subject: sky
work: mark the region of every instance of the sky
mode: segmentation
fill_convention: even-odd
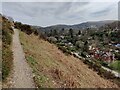
[[[0,6],[3,8],[0,10],[0,14],[1,13],[8,16],[12,17],[15,21],[20,21],[20,22],[32,25],[43,26],[43,27],[52,25],[61,24],[73,25],[74,24],[79,24],[83,22],[90,21],[110,20],[117,20],[118,18],[118,0],[114,0],[114,3],[113,0],[76,0],[66,0],[66,2],[61,0],[46,0],[42,1],[38,0],[19,0],[19,2],[16,1],[18,0],[4,0]]]

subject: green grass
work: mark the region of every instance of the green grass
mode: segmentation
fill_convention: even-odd
[[[32,56],[27,56],[26,59],[32,69],[32,72],[35,74],[37,74],[39,71],[37,67],[36,67],[38,63],[37,63],[35,58]]]
[[[120,60],[118,60],[110,64],[110,66],[112,69],[117,71],[120,72]]]
[[[29,63],[34,66],[36,63],[37,65],[37,63],[34,58],[33,56],[29,56],[26,58]]]
[[[48,80],[46,76],[39,72],[39,71],[36,66],[36,64],[38,64],[33,56],[27,56],[26,58],[31,67],[32,67],[34,75],[35,75],[34,80],[39,88],[44,87],[46,86],[44,86],[46,82],[47,84],[48,82]]]

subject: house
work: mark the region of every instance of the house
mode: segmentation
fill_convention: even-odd
[[[119,48],[120,48],[120,44],[116,44],[115,46]]]
[[[64,39],[64,35],[63,37],[61,34],[60,39]]]
[[[112,53],[111,50],[107,51],[103,51],[98,48],[96,48],[89,46],[91,47],[89,47],[92,54],[91,53],[91,57],[93,57],[93,58],[101,60],[105,62],[110,63],[114,61],[115,59],[115,54]]]

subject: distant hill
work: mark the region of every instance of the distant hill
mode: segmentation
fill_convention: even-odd
[[[46,27],[37,27],[39,26],[35,27],[39,30],[44,31],[54,30],[54,29],[58,30],[62,30],[64,27],[65,30],[69,30],[71,28],[75,30],[83,30],[87,28],[98,28],[107,24],[113,23],[115,20],[106,20],[104,21],[99,21],[85,22],[80,24],[68,25],[60,24]]]
[[[72,26],[73,28],[80,29],[93,28],[98,28],[105,25],[106,24],[113,23],[115,21],[113,20],[106,20],[104,21],[99,21],[87,22],[79,24],[73,25]]]
[[[103,27],[108,27],[112,29],[118,28],[119,30],[120,26],[120,21],[115,21],[111,23],[109,23],[104,25]]]

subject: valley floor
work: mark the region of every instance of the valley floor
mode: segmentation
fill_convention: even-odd
[[[67,88],[73,87],[86,88],[114,88],[118,87],[117,85],[112,82],[101,77],[94,71],[91,69],[89,69],[87,65],[86,65],[80,60],[72,56],[68,55],[66,55],[55,46],[55,45],[41,39],[39,37],[32,34],[30,35],[28,35],[22,32],[20,32],[20,37],[21,43],[23,46],[23,47],[25,54],[26,59],[31,67],[32,67],[34,75],[34,80],[37,86],[40,87],[45,87],[58,88],[62,87]]]

